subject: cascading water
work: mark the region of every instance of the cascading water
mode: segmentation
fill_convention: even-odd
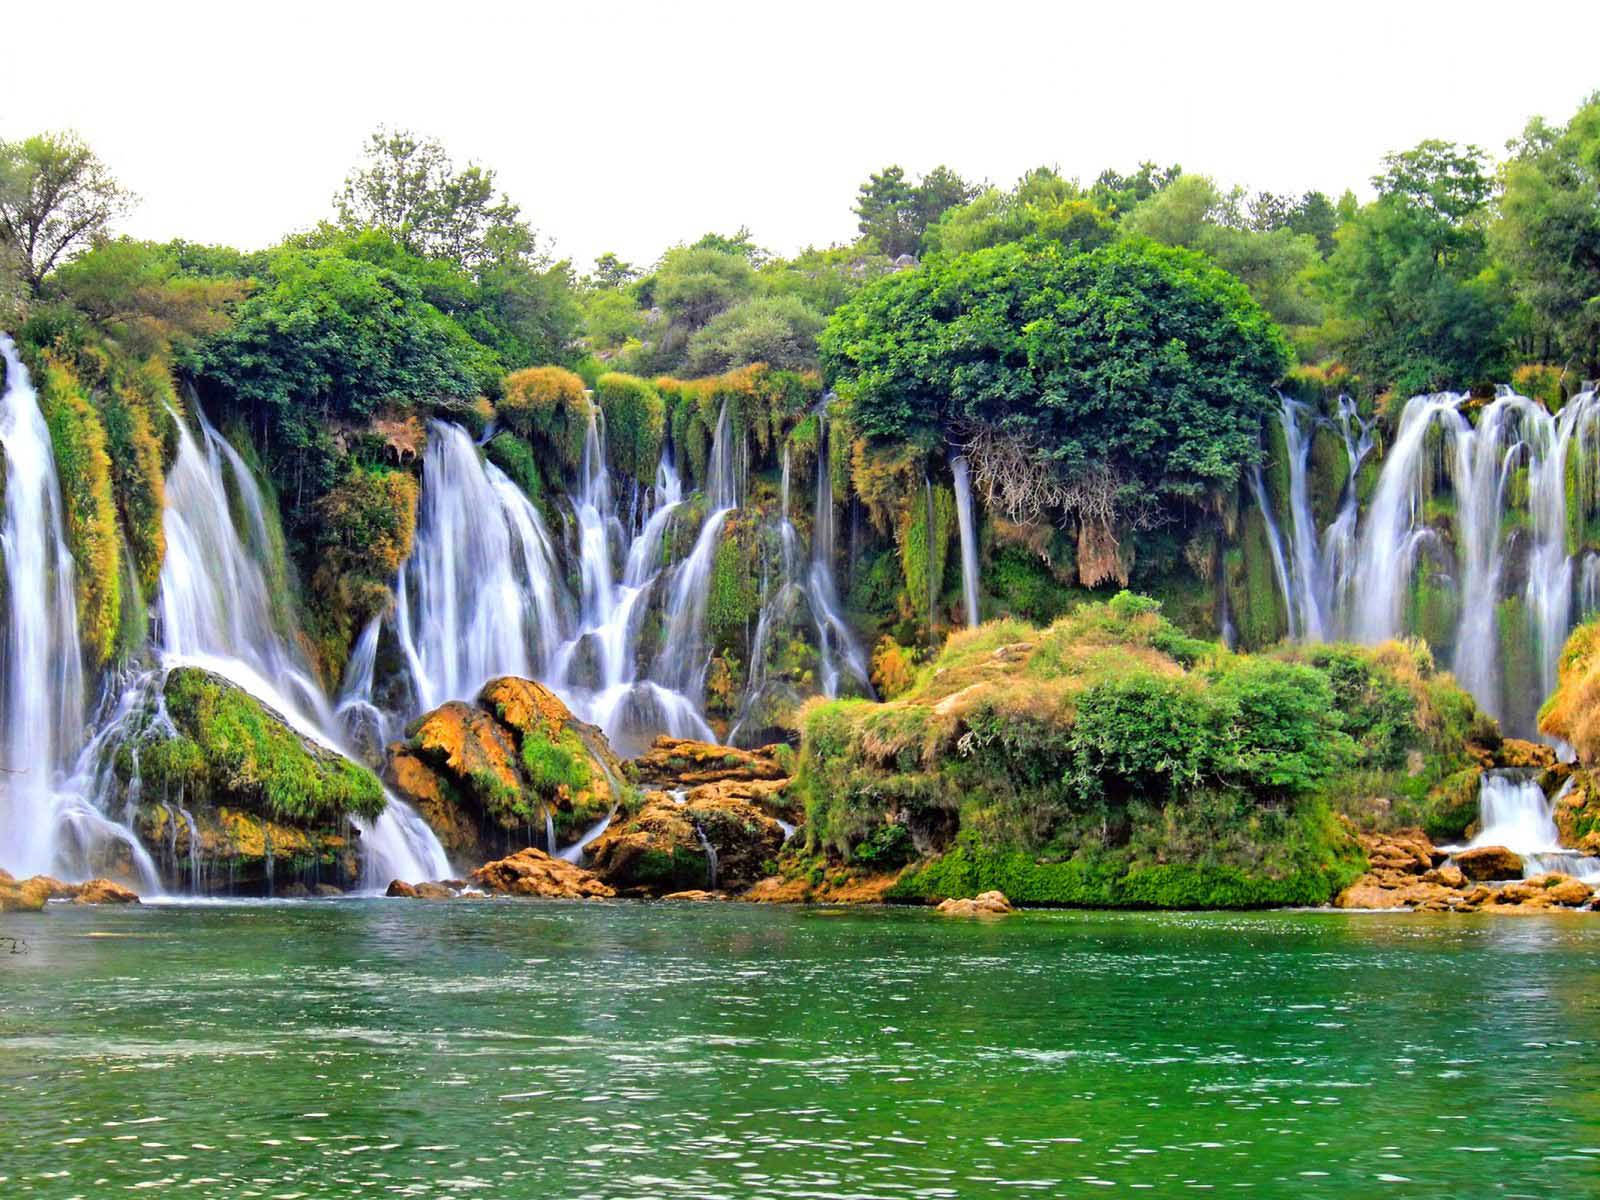
[[[164,666],[195,665],[223,676],[274,710],[301,734],[343,754],[340,723],[297,644],[288,616],[276,613],[266,576],[271,553],[261,490],[246,465],[197,409],[198,440],[179,417],[179,452],[167,480],[166,551],[159,584],[159,648]],[[365,860],[365,884],[378,888],[392,879],[439,879],[449,874],[449,863],[441,844],[416,812],[391,794],[384,812],[373,822],[357,821]],[[242,536],[230,509],[230,481],[245,513],[246,534]]]
[[[1315,640],[1340,635],[1371,643],[1413,632],[1416,573],[1425,555],[1431,565],[1430,585],[1442,590],[1455,612],[1454,627],[1436,648],[1484,709],[1517,731],[1531,733],[1537,702],[1555,687],[1560,649],[1575,619],[1600,608],[1600,560],[1591,554],[1575,564],[1568,499],[1575,475],[1592,478],[1600,451],[1600,404],[1592,388],[1577,394],[1554,416],[1536,402],[1503,388],[1470,422],[1462,409],[1469,398],[1452,392],[1413,397],[1405,406],[1365,513],[1360,512],[1353,480],[1372,445],[1372,436],[1343,397],[1337,418],[1350,468],[1335,519],[1317,541],[1309,494],[1310,435],[1317,421],[1306,406],[1284,399],[1281,416],[1289,458],[1291,539],[1284,543],[1259,478],[1249,483],[1267,521],[1275,575],[1289,612],[1291,636]],[[1505,646],[1529,646],[1532,677],[1508,679]]]
[[[809,597],[817,630],[825,696],[833,697],[838,694],[841,672],[847,672],[868,695],[872,695],[866,659],[841,611],[833,571],[835,553],[834,504],[826,413],[824,408],[818,414],[817,495],[813,526]]]
[[[980,622],[980,613],[976,526],[973,509],[973,501],[968,460],[963,454],[951,457],[951,462],[962,564],[963,590],[968,627],[976,627]]]
[[[1590,883],[1600,882],[1600,860],[1563,847],[1553,815],[1556,804],[1573,783],[1569,778],[1556,798],[1547,798],[1532,772],[1513,770],[1486,770],[1480,785],[1480,832],[1464,846],[1449,848],[1454,851],[1489,846],[1502,846],[1522,857],[1524,878],[1554,872],[1570,875]]]
[[[11,339],[0,333],[0,351],[5,363],[5,394],[0,400],[0,445],[4,458],[4,489],[0,504],[0,565],[4,571],[0,597],[0,703],[0,866],[19,876],[46,872],[81,879],[104,860],[104,852],[114,846],[125,847],[135,874],[147,889],[155,886],[155,867],[129,829],[96,808],[84,783],[83,728],[84,690],[78,635],[74,566],[63,528],[63,508],[49,431],[26,369]]]
[[[503,472],[483,460],[475,443],[460,426],[433,421],[423,464],[424,483],[415,547],[396,584],[396,634],[409,669],[415,711],[426,711],[448,700],[472,698],[485,682],[498,675],[540,676],[564,638],[565,618],[552,582],[557,576],[553,547],[538,510]]]

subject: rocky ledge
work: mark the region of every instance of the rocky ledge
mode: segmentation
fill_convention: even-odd
[[[1594,901],[1594,888],[1576,878],[1554,873],[1524,879],[1522,858],[1504,847],[1479,847],[1453,855],[1435,846],[1419,828],[1388,833],[1359,835],[1371,869],[1338,895],[1335,906],[1353,909],[1412,909],[1417,911],[1519,913],[1586,908]]]
[[[51,900],[67,900],[82,904],[137,904],[141,902],[135,892],[109,879],[95,879],[79,884],[69,884],[42,874],[19,881],[0,868],[0,912],[40,911]]]
[[[614,890],[583,868],[530,847],[499,860],[488,863],[473,872],[468,880],[444,880],[412,884],[399,880],[392,881],[387,891],[389,897],[435,900],[470,896],[501,895],[561,899],[594,899],[615,896]]]

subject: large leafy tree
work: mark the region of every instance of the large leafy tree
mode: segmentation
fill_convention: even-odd
[[[0,141],[0,247],[30,293],[37,294],[47,274],[106,234],[113,222],[129,210],[134,197],[116,181],[104,163],[79,137],[70,133],[45,133],[17,141]]]
[[[503,194],[496,195],[495,172],[471,163],[458,171],[442,143],[409,131],[380,128],[369,136],[362,163],[350,173],[335,201],[339,221],[347,230],[380,229],[408,251],[422,256],[447,259],[474,273],[493,263],[534,257],[536,250],[536,236],[520,215],[520,208]]]
[[[1600,94],[1592,95],[1565,126],[1552,126],[1536,118],[1512,146],[1512,157],[1503,165],[1500,217],[1493,229],[1492,245],[1510,270],[1517,295],[1534,313],[1538,340],[1529,350],[1581,367],[1586,377],[1600,376]]]
[[[1288,365],[1287,349],[1274,323],[1240,283],[1196,253],[1133,240],[1076,255],[1055,242],[1036,241],[932,260],[917,270],[877,281],[835,313],[821,339],[825,367],[849,402],[852,424],[868,437],[911,440],[933,450],[947,443],[968,447],[996,502],[1014,518],[1066,517],[1115,527],[1155,515],[1151,507],[1189,502],[1235,487],[1244,465],[1258,460],[1261,423],[1273,406],[1270,387]]]
[[[947,210],[926,232],[922,244],[926,252],[965,253],[1031,237],[1044,237],[1087,250],[1111,240],[1115,226],[1102,202],[1053,168],[1043,167],[1029,171],[1009,193],[990,187],[963,205]]]
[[[1483,151],[1435,140],[1384,158],[1384,170],[1373,179],[1379,198],[1357,211],[1339,231],[1337,246],[1321,277],[1344,328],[1340,346],[1354,367],[1374,381],[1408,392],[1467,386],[1490,381],[1505,368],[1507,293],[1490,260],[1486,233],[1492,184]]]

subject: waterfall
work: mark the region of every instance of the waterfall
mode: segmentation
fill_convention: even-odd
[[[6,389],[0,401],[0,440],[4,469],[0,477],[0,579],[0,741],[0,866],[19,876],[47,873],[84,878],[110,846],[125,846],[136,874],[147,889],[155,886],[155,867],[127,826],[105,815],[90,799],[82,779],[84,687],[75,596],[75,571],[63,524],[63,506],[50,435],[28,373],[11,339],[0,333]]]
[[[1303,604],[1289,569],[1289,555],[1282,538],[1270,499],[1267,494],[1260,466],[1253,463],[1247,477],[1249,488],[1264,521],[1269,549],[1280,596],[1284,602],[1289,635],[1293,639],[1301,636],[1300,616]]]
[[[1351,603],[1356,554],[1359,499],[1357,487],[1359,470],[1374,447],[1371,421],[1362,419],[1354,400],[1346,394],[1338,398],[1337,420],[1346,453],[1347,470],[1335,519],[1324,532],[1321,545],[1320,570],[1323,587],[1324,616],[1327,622],[1337,626]],[[1299,468],[1303,479],[1309,471],[1303,460]]]
[[[538,677],[563,639],[564,616],[552,583],[557,576],[553,547],[537,508],[503,472],[483,460],[476,444],[461,427],[433,421],[423,463],[423,487],[415,546],[396,583],[396,634],[409,669],[416,711],[427,711],[450,699],[469,699],[491,678],[504,674]]]
[[[976,627],[980,622],[978,566],[975,522],[968,460],[963,454],[951,458],[962,563],[963,587],[968,627]]]
[[[1502,846],[1522,857],[1525,878],[1552,872],[1571,875],[1591,883],[1600,882],[1600,860],[1563,847],[1553,815],[1556,803],[1573,786],[1570,777],[1554,799],[1547,798],[1533,773],[1516,770],[1493,770],[1484,772],[1480,785],[1479,814],[1480,832],[1464,846],[1449,848],[1455,851],[1486,846]]]
[[[866,658],[842,614],[833,572],[835,554],[834,505],[825,408],[818,410],[817,491],[813,527],[809,596],[818,637],[824,695],[836,697],[842,670],[847,672],[868,695],[872,695]]]
[[[266,571],[273,558],[260,488],[249,469],[196,407],[197,439],[179,415],[179,451],[167,480],[166,553],[159,582],[159,648],[164,666],[193,665],[214,672],[250,693],[304,736],[345,755],[339,721],[299,647],[291,616],[276,612]],[[414,810],[390,794],[385,810],[375,821],[356,820],[365,859],[364,884],[379,888],[393,878],[436,879],[449,875],[449,862],[438,840]],[[242,535],[230,510],[229,494],[238,496],[247,527]]]
[[[1280,394],[1280,422],[1285,438],[1289,472],[1290,544],[1292,571],[1300,637],[1321,642],[1327,635],[1323,563],[1311,505],[1309,481],[1311,454],[1315,430],[1305,419],[1311,414],[1308,407]]]

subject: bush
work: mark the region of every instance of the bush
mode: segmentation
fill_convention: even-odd
[[[1085,797],[1172,799],[1183,788],[1197,785],[1212,757],[1206,707],[1196,685],[1183,678],[1139,670],[1095,684],[1079,699],[1072,739],[1075,781]]]
[[[546,366],[527,368],[507,374],[502,383],[502,396],[496,414],[510,428],[522,437],[541,443],[551,451],[557,461],[570,471],[576,471],[580,465],[591,414],[591,408],[580,376],[561,367]]]
[[[600,376],[595,388],[595,397],[605,418],[606,440],[609,463],[613,469],[646,485],[653,483],[664,443],[666,424],[664,403],[654,388],[644,380],[617,371]]]
[[[485,447],[486,458],[501,470],[531,499],[537,500],[543,491],[543,481],[535,458],[527,443],[510,431],[502,431],[490,440]]]
[[[695,332],[688,342],[688,368],[695,374],[710,374],[760,362],[776,369],[801,370],[817,366],[816,339],[825,324],[824,318],[799,298],[787,296],[749,298],[712,318],[704,327]]]

